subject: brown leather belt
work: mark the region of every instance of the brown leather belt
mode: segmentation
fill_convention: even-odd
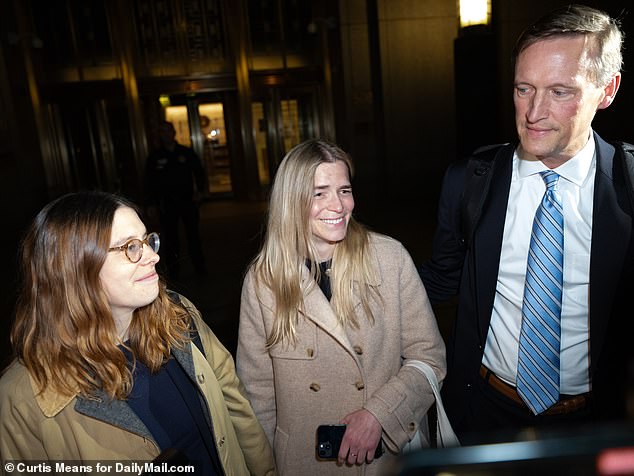
[[[531,411],[517,392],[516,388],[506,383],[498,377],[485,366],[481,365],[479,373],[482,378],[494,389],[524,408],[528,411]],[[583,408],[589,403],[590,397],[590,393],[587,393],[568,397],[562,396],[560,400],[541,415],[555,415],[571,413]]]

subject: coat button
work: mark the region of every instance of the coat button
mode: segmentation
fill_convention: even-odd
[[[415,422],[410,422],[408,426],[410,431],[414,432],[417,428],[417,426]]]
[[[364,389],[365,387],[364,383],[361,381],[359,381],[355,383],[356,388],[360,391]]]
[[[320,385],[317,383],[313,383],[310,385],[310,389],[315,392],[318,392],[320,389]]]
[[[204,374],[200,374],[196,376],[199,383],[200,384],[202,385],[205,381],[205,379]]]
[[[222,437],[218,440],[218,446],[221,447],[224,445],[225,441],[225,437],[224,436]]]
[[[314,349],[311,348],[307,348],[306,350],[307,356],[312,358],[314,354]]]
[[[354,352],[358,355],[362,355],[363,354],[363,350],[361,346],[357,345],[356,344],[353,348]]]

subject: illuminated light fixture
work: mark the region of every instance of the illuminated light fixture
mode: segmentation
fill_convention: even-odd
[[[159,100],[160,104],[165,108],[169,107],[171,104],[170,97],[167,95],[160,95]]]
[[[460,27],[463,28],[476,25],[487,25],[490,23],[491,11],[491,0],[459,0],[459,9]]]

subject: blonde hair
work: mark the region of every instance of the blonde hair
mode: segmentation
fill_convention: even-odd
[[[282,343],[294,345],[296,341],[296,329],[305,294],[311,290],[320,277],[318,266],[312,266],[310,271],[314,279],[301,282],[306,259],[313,263],[319,262],[318,255],[313,243],[309,217],[313,195],[315,171],[320,164],[341,161],[346,164],[350,177],[354,174],[351,158],[337,146],[324,140],[317,139],[303,142],[289,151],[281,163],[276,174],[270,197],[266,232],[261,250],[252,263],[257,289],[264,285],[270,290],[275,300],[275,319],[271,333],[267,338],[267,347]],[[353,301],[355,282],[361,299],[363,311],[368,320],[373,324],[374,318],[370,305],[372,299],[380,299],[377,290],[368,283],[376,282],[375,272],[368,259],[369,239],[367,229],[351,217],[349,222],[345,239],[336,244],[331,267],[332,305],[341,326],[360,326],[354,311]]]
[[[17,303],[15,320],[11,332],[11,342],[17,358],[25,365],[41,391],[48,387],[65,396],[79,395],[92,399],[100,389],[111,398],[125,399],[132,388],[132,375],[118,336],[107,297],[102,286],[99,274],[107,256],[114,214],[118,208],[129,207],[138,212],[136,206],[122,197],[100,192],[81,192],[63,196],[44,207],[30,226],[21,246],[21,287]],[[161,281],[158,298],[151,303],[135,311],[129,329],[129,347],[135,357],[156,372],[168,358],[172,347],[183,347],[189,339],[190,316],[184,308],[169,298]]]

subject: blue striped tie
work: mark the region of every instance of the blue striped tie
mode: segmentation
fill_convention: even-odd
[[[528,257],[526,280],[522,310],[522,323],[519,341],[519,353],[517,375],[517,391],[535,415],[542,413],[559,400],[560,378],[560,327],[563,279],[563,215],[561,199],[554,189],[559,179],[559,175],[552,171],[540,172],[547,188],[534,219]]]

